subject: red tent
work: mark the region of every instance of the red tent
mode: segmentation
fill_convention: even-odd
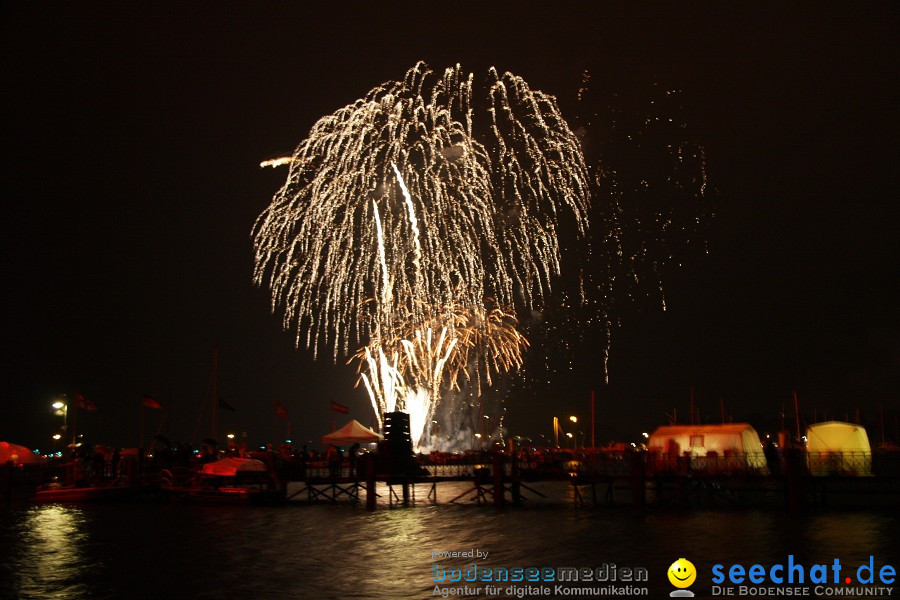
[[[10,461],[16,464],[24,464],[39,463],[45,461],[44,457],[36,454],[29,449],[23,446],[3,441],[0,444],[0,464]]]

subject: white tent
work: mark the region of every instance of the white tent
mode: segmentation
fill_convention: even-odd
[[[867,475],[871,473],[871,446],[865,430],[862,426],[845,422],[831,421],[812,425],[807,428],[806,436],[811,472],[815,475],[840,474],[862,474]]]
[[[367,443],[378,442],[384,437],[354,420],[352,420],[345,425],[332,433],[322,436],[321,441],[322,444],[340,444]]]
[[[747,423],[729,423],[727,424],[709,424],[661,426],[649,436],[648,445],[651,452],[655,451],[672,456],[679,456],[688,453],[692,457],[705,457],[713,453],[719,457],[739,456],[746,457],[746,466],[761,469],[766,463],[760,439],[754,428]]]
[[[660,427],[650,435],[648,447],[663,452],[680,454],[687,451],[696,456],[703,456],[712,450],[723,455],[726,451],[737,453],[763,453],[760,439],[754,428],[745,423],[728,423],[730,424],[676,425]]]

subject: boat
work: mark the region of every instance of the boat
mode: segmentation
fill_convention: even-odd
[[[126,499],[132,495],[134,487],[114,481],[106,484],[86,485],[65,485],[58,483],[50,483],[39,487],[32,498],[34,503],[72,503],[91,502]]]
[[[183,474],[168,470],[163,470],[161,490],[175,499],[221,502],[261,503],[282,501],[285,497],[284,490],[265,463],[257,459],[237,457],[227,457],[216,461],[203,464],[200,470],[187,477]]]

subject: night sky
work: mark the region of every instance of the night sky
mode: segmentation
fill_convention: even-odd
[[[602,339],[573,345],[570,368],[553,369],[547,388],[523,390],[508,402],[507,426],[512,434],[549,434],[553,415],[587,415],[591,390],[597,394],[597,441],[628,440],[665,422],[674,407],[687,420],[691,387],[702,420],[749,420],[763,432],[779,426],[783,405],[793,425],[791,392],[797,390],[805,420],[854,417],[858,408],[874,443],[881,440],[880,408],[886,412],[886,437],[895,437],[900,398],[898,147],[898,8],[893,2],[829,3],[789,9],[752,3],[666,3],[639,9],[584,3],[429,2],[333,3],[79,3],[12,1],[0,7],[4,159],[2,163],[4,299],[0,439],[46,449],[59,422],[49,405],[59,394],[84,394],[99,410],[80,414],[78,428],[91,442],[131,446],[139,441],[142,394],[171,406],[169,436],[189,442],[209,434],[209,413],[196,425],[218,348],[218,394],[237,411],[220,414],[219,434],[245,432],[254,444],[285,432],[274,416],[275,399],[287,407],[296,440],[315,440],[330,427],[330,399],[350,406],[352,416],[369,425],[372,408],[351,367],[314,359],[270,311],[269,291],[252,286],[251,226],[283,182],[287,170],[261,170],[259,161],[290,153],[316,121],[423,60],[437,70],[457,63],[480,76],[492,65],[524,77],[533,88],[555,95],[573,125],[582,73],[590,69],[593,98],[618,98],[635,111],[653,84],[681,89],[679,111],[691,138],[704,146],[713,201],[702,239],[709,252],[686,255],[682,268],[666,270],[664,312],[652,293],[620,306],[621,325],[614,329],[607,385],[597,358]],[[162,412],[146,410],[146,431],[156,431]]]

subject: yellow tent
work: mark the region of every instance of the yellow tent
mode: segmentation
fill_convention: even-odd
[[[871,447],[865,430],[862,426],[845,422],[831,421],[811,425],[806,432],[810,470],[813,475],[871,475]]]

